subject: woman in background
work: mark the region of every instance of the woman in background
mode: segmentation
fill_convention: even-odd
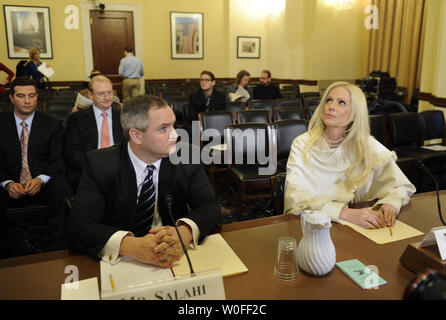
[[[293,142],[287,165],[287,176],[285,186],[285,213],[299,214],[304,210],[320,210],[326,213],[335,221],[342,219],[367,228],[380,228],[393,225],[401,207],[408,203],[411,195],[416,191],[414,186],[406,177],[395,163],[396,157],[395,153],[390,151],[370,135],[368,112],[365,96],[359,88],[346,82],[336,82],[327,89],[309,124],[308,132],[297,137]],[[360,209],[352,209],[348,207],[349,203],[367,202],[378,199],[375,205]]]
[[[29,50],[30,60],[27,65],[27,75],[31,77],[34,81],[39,89],[44,89],[45,87],[44,76],[38,69],[38,68],[42,63],[40,60],[40,50],[37,48],[33,48]]]
[[[250,80],[250,74],[249,72],[245,70],[241,70],[237,75],[236,80],[237,88],[235,92],[234,93],[230,93],[229,96],[231,102],[238,101],[245,103],[250,100],[251,100],[253,96],[252,89],[247,87],[249,86],[248,85]]]

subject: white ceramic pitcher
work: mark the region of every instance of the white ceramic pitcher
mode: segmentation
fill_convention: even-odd
[[[301,214],[301,221],[303,236],[299,244],[297,251],[297,258],[299,266],[301,269],[310,274],[317,276],[321,276],[326,274],[332,270],[336,262],[336,252],[330,235],[331,221],[330,217],[326,214],[320,211],[306,211]]]

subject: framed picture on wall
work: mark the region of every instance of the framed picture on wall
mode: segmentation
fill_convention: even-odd
[[[237,58],[260,58],[260,49],[261,39],[260,37],[256,37],[238,36],[237,39]]]
[[[50,16],[49,7],[19,6],[4,5],[4,12],[8,53],[10,59],[18,59],[29,58],[29,50],[33,48],[38,48],[41,53],[41,58],[46,59],[53,59],[50,20]]]
[[[172,59],[203,59],[203,13],[194,13],[170,12],[171,34],[171,55]]]

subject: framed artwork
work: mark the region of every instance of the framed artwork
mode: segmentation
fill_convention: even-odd
[[[203,59],[203,13],[194,13],[170,12],[171,34],[171,55],[172,59]]]
[[[29,50],[32,48],[39,48],[41,54],[41,58],[46,59],[53,59],[50,20],[50,16],[49,7],[19,6],[4,5],[4,10],[8,55],[10,59],[18,59],[29,58]]]
[[[261,39],[260,37],[256,37],[238,36],[237,39],[237,58],[260,58],[260,49]]]

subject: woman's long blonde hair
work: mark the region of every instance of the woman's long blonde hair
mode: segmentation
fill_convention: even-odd
[[[346,151],[346,155],[352,164],[346,170],[349,186],[355,188],[361,185],[367,181],[372,169],[372,161],[374,156],[369,147],[370,130],[367,105],[366,99],[361,89],[347,82],[335,82],[327,88],[321,100],[310,121],[308,130],[309,138],[307,145],[304,148],[303,154],[304,164],[311,166],[311,162],[308,156],[310,154],[309,150],[324,138],[324,132],[325,126],[323,120],[325,103],[329,94],[334,88],[341,87],[345,88],[350,94],[350,98],[351,114],[346,124],[346,134],[345,138],[342,142]]]

